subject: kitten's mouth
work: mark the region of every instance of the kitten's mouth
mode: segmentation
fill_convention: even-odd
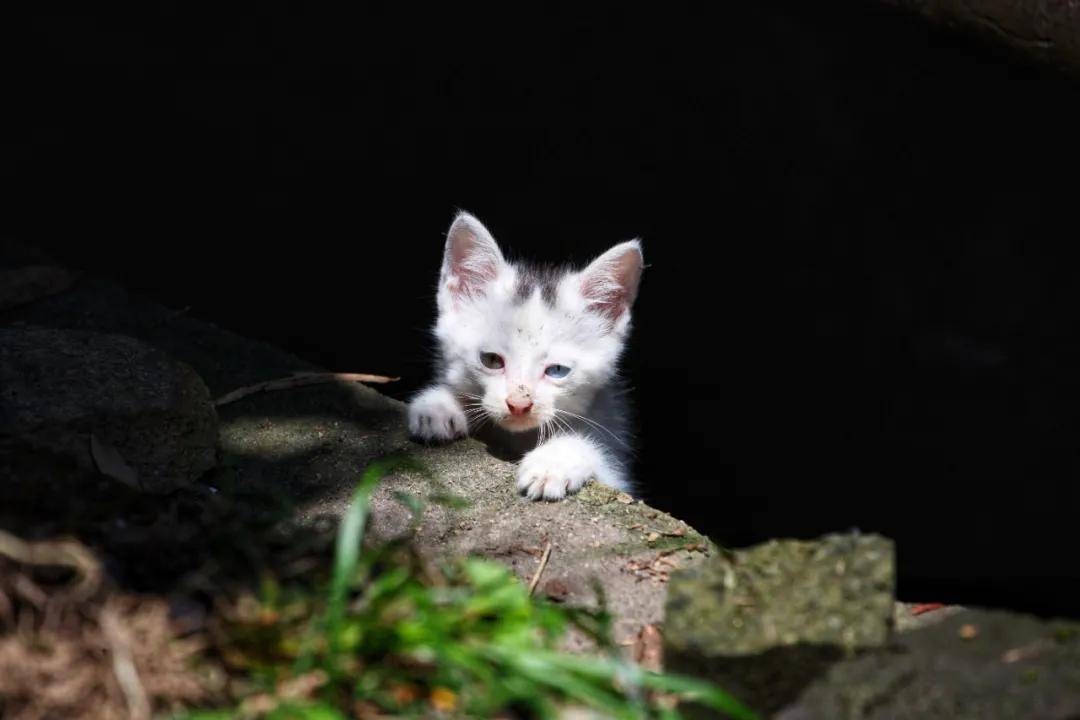
[[[509,430],[519,432],[529,430],[538,426],[539,422],[536,416],[531,415],[506,415],[499,420],[500,425]]]

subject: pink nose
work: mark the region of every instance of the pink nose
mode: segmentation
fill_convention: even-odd
[[[512,415],[518,416],[523,415],[529,412],[533,404],[530,400],[516,400],[507,399],[506,403]]]

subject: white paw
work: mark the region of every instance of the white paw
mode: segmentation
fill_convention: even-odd
[[[590,479],[594,478],[596,474],[594,459],[571,443],[561,443],[557,439],[545,444],[525,455],[518,469],[517,476],[517,488],[532,500],[559,500],[570,494],[577,492]]]
[[[465,415],[457,401],[449,391],[440,387],[434,387],[423,392],[410,403],[408,410],[408,425],[412,436],[427,442],[444,442],[466,436],[468,430],[468,423]]]

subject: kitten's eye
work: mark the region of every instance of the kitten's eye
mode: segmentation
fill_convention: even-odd
[[[486,367],[490,369],[502,369],[504,366],[504,360],[499,354],[488,352],[480,352],[480,362]]]
[[[545,374],[550,377],[556,379],[560,379],[566,377],[571,372],[571,368],[563,365],[555,364],[548,366],[545,370]]]

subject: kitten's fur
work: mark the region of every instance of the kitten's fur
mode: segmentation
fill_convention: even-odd
[[[517,487],[531,499],[557,500],[580,489],[590,477],[617,489],[628,490],[629,443],[627,408],[615,369],[630,328],[630,309],[636,295],[644,262],[638,240],[618,244],[579,271],[507,263],[489,231],[473,216],[460,212],[448,232],[437,294],[438,318],[434,332],[440,351],[438,382],[419,393],[409,405],[409,430],[424,441],[448,441],[482,429],[491,433],[493,442],[522,457],[517,472]],[[497,353],[504,366],[487,367],[480,354]],[[570,367],[570,373],[560,379],[548,375],[550,365]]]

